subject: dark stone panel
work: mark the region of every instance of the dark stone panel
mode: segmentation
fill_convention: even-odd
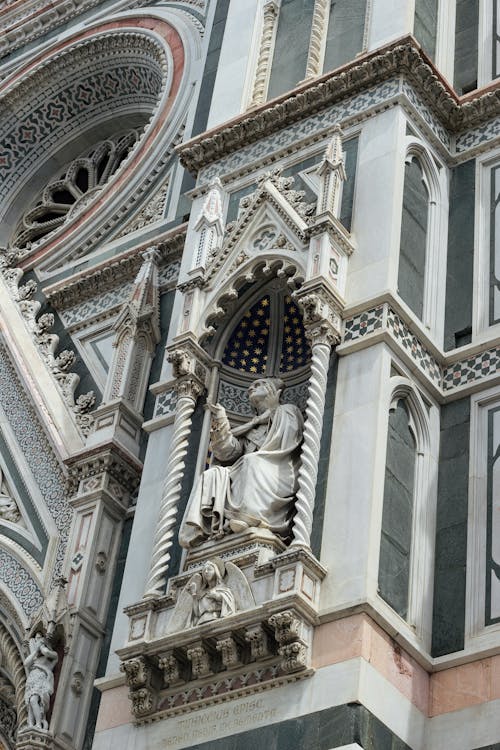
[[[404,182],[398,281],[398,292],[401,297],[419,318],[422,318],[423,305],[428,213],[428,194],[422,179],[422,172],[418,159],[413,159],[405,168],[405,178]]]
[[[251,193],[256,189],[256,185],[253,183],[239,190],[232,192],[229,197],[228,210],[227,209],[226,222],[228,223],[237,220],[239,208],[239,204],[242,198]]]
[[[229,0],[218,0],[211,31],[210,40],[208,47],[204,71],[199,92],[199,97],[191,135],[193,137],[205,131],[207,125],[209,112],[212,99],[215,80],[224,33],[229,5]]]
[[[279,15],[274,54],[268,92],[268,99],[271,99],[293,88],[305,77],[308,49],[311,30],[314,0],[282,0]]]
[[[366,0],[335,0],[331,4],[329,18],[323,72],[328,72],[354,59],[356,55],[362,51],[366,9]]]
[[[324,519],[324,515],[327,499],[326,493],[327,489],[328,472],[334,411],[338,364],[338,357],[333,351],[330,358],[325,399],[325,406],[323,416],[323,425],[318,466],[318,475],[316,487],[314,515],[311,537],[311,547],[315,556],[319,559],[321,555],[321,543]],[[335,498],[333,497],[328,501],[335,502]]]
[[[359,139],[356,137],[343,142],[343,148],[345,155],[345,162],[346,178],[343,187],[340,211],[340,220],[347,230],[351,231],[356,172]]]
[[[414,36],[432,60],[435,55],[437,29],[438,4],[437,0],[415,0]]]
[[[458,94],[466,93],[477,88],[478,33],[479,19],[479,0],[456,0],[455,53],[455,61],[454,84]]]
[[[470,398],[465,398],[443,406],[441,412],[440,454],[438,476],[437,521],[435,555],[432,655],[439,656],[463,649],[464,645],[467,536],[470,424]]]
[[[410,750],[409,746],[394,734],[361,704],[355,703],[334,707],[293,719],[209,742],[190,746],[192,750],[254,750],[259,747],[268,750],[298,750],[303,748],[309,750],[329,750],[356,742],[366,750]],[[307,683],[303,682],[304,689],[307,689]]]
[[[414,438],[409,426],[409,416],[405,401],[401,399],[395,408],[390,411],[388,429],[381,537],[378,581],[380,596],[404,618],[407,613],[413,510],[413,505],[416,447]]]
[[[449,218],[445,315],[444,348],[448,350],[469,343],[471,339],[472,312],[473,272],[474,242],[475,189],[475,160],[471,160],[454,168],[451,173]]]
[[[181,494],[174,533],[174,542],[171,549],[171,557],[169,569],[169,575],[176,575],[179,573],[182,550],[178,542],[178,535],[180,526],[189,497],[195,478],[196,465],[198,456],[200,439],[204,415],[205,398],[203,395],[198,401],[195,409],[193,415],[188,447],[185,462],[185,468],[182,481]]]
[[[123,577],[126,559],[129,545],[132,526],[132,519],[130,518],[124,521],[122,528],[122,536],[111,594],[104,636],[101,648],[100,656],[96,674],[97,678],[104,676],[109,653]],[[101,693],[94,686],[92,695],[85,737],[82,750],[91,750],[92,746],[100,703]]]
[[[165,354],[165,347],[168,335],[174,299],[176,291],[172,290],[160,296],[160,322],[161,338],[159,343],[156,348],[155,354],[152,362],[148,384],[148,388],[143,411],[144,421],[150,420],[153,416],[156,397],[149,390],[150,385],[160,380],[162,366]],[[139,459],[144,462],[149,433],[141,431]]]

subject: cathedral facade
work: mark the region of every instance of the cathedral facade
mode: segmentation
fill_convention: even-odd
[[[500,426],[500,4],[494,0],[0,0],[0,750],[182,750],[296,750],[500,750]]]

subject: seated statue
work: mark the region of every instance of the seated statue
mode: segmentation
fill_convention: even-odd
[[[303,428],[303,419],[299,408],[292,404],[280,404],[280,396],[285,384],[279,378],[263,378],[253,382],[248,389],[249,401],[256,411],[256,416],[244,425],[232,429],[225,410],[220,404],[209,405],[213,416],[211,438],[213,454],[218,463],[202,473],[191,492],[179,533],[179,543],[187,549],[207,539],[217,539],[228,533],[238,533],[250,527],[267,528],[285,540],[289,535],[300,462],[300,450]]]
[[[193,574],[184,588],[178,595],[175,608],[167,630],[170,633],[214,621],[255,606],[255,601],[250,587],[244,574],[237,566],[230,562],[225,563],[219,558],[213,558],[206,561],[201,571]]]

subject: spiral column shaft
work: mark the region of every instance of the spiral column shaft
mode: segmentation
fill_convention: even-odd
[[[177,405],[171,449],[167,466],[166,480],[164,484],[160,506],[159,517],[155,535],[149,575],[144,596],[146,598],[161,596],[165,590],[166,580],[171,554],[175,526],[187,451],[192,418],[198,393],[193,390],[188,394],[179,395]]]
[[[249,106],[257,106],[265,101],[267,90],[267,83],[269,74],[271,53],[275,32],[278,14],[278,6],[274,0],[270,0],[264,5],[263,12],[263,24],[257,64],[251,101]]]
[[[314,77],[321,73],[323,53],[326,38],[328,23],[328,13],[330,5],[329,0],[315,0],[308,54],[305,77],[306,79]]]
[[[328,371],[331,345],[325,342],[313,343],[308,398],[306,408],[306,419],[304,428],[301,458],[301,465],[298,478],[298,488],[295,505],[296,513],[294,519],[292,532],[293,536],[292,546],[300,545],[309,547],[312,525],[320,448]]]

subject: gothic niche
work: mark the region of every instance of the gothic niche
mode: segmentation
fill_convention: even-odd
[[[222,371],[216,399],[207,401],[211,417],[210,444],[210,466],[202,473],[193,487],[179,533],[179,543],[188,550],[207,540],[219,540],[225,536],[257,528],[268,531],[285,543],[289,543],[297,484],[304,422],[302,413],[305,403],[310,352],[300,311],[286,288],[277,281],[256,293],[251,289],[242,299],[243,312],[226,337],[221,336],[217,349],[222,352]]]
[[[107,139],[88,149],[70,163],[48,183],[29,210],[24,213],[15,230],[10,244],[22,250],[28,249],[32,243],[42,239],[58,228],[89,204],[118,169],[140,137],[140,132],[135,129]]]

